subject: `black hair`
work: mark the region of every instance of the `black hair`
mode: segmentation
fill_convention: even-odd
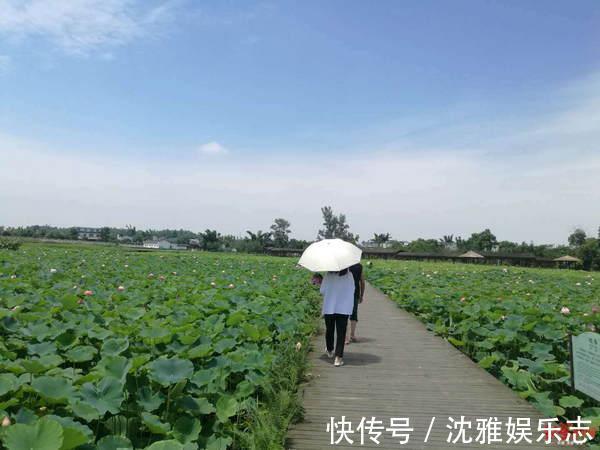
[[[347,274],[349,270],[348,268],[347,268],[343,270],[338,273],[339,276],[343,276]]]

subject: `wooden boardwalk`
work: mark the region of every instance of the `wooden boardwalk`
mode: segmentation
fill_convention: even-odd
[[[311,380],[303,388],[304,421],[293,426],[289,433],[286,449],[305,450],[335,448],[423,449],[462,448],[511,448],[515,447],[548,448],[541,442],[536,444],[539,415],[533,407],[447,342],[426,329],[418,319],[400,308],[377,289],[367,285],[365,302],[359,307],[359,323],[357,334],[363,340],[346,346],[344,367],[336,368],[324,354],[324,335],[316,335],[311,356],[313,366]],[[507,441],[506,424],[508,418],[530,418],[533,444],[475,444],[478,433],[476,419],[488,419],[495,416],[502,424],[501,437]],[[356,429],[362,417],[381,419],[385,428],[389,427],[390,418],[408,417],[413,431],[408,442],[404,446],[391,436],[391,432],[383,430],[378,446],[365,432],[364,445],[361,445],[360,433]],[[449,417],[459,420],[461,416],[472,421],[472,427],[468,434],[474,439],[472,444],[447,443]],[[332,415],[338,422],[343,414],[351,422],[354,433],[348,436],[355,442],[351,445],[345,440],[332,446],[326,427]],[[424,441],[433,416],[436,418],[426,444]]]

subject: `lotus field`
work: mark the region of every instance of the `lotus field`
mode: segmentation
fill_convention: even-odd
[[[252,411],[260,413],[263,394],[271,385],[280,355],[301,354],[308,347],[302,345],[311,334],[318,309],[318,293],[309,285],[306,272],[297,268],[292,260],[249,256],[163,252],[137,253],[108,248],[60,247],[32,245],[16,251],[0,251],[0,446],[9,450],[42,449],[47,450],[141,448],[172,450],[199,448],[220,449],[240,447],[238,439],[252,427]]]
[[[598,402],[583,394],[570,391],[568,335],[600,330],[600,281],[598,274],[578,271],[483,266],[472,264],[397,262],[376,262],[367,271],[369,280],[387,294],[403,308],[415,314],[435,333],[446,338],[479,364],[534,404],[545,416],[574,418],[578,415],[593,419],[595,426],[600,425],[600,410]]]

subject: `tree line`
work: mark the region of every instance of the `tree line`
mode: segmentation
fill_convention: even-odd
[[[322,226],[317,233],[316,240],[332,238],[339,238],[368,247],[383,247],[406,252],[441,253],[450,253],[466,251],[497,252],[503,254],[527,254],[547,258],[554,258],[567,254],[579,257],[582,261],[585,269],[600,270],[600,227],[597,237],[589,237],[582,229],[575,229],[568,238],[568,245],[550,245],[498,240],[490,229],[473,233],[467,238],[451,234],[436,238],[420,238],[410,241],[394,239],[390,233],[374,233],[371,239],[360,241],[359,235],[352,233],[345,214],[336,214],[330,206],[322,206],[321,211],[323,220]],[[140,230],[134,226],[128,225],[122,228],[108,227],[100,227],[100,240],[105,242],[141,244],[145,241],[155,239],[165,239],[177,244],[210,251],[234,251],[254,253],[262,253],[272,247],[278,248],[303,249],[309,245],[310,241],[292,238],[291,223],[284,218],[275,218],[268,230],[246,231],[245,236],[224,235],[212,229],[196,232],[182,229]],[[57,227],[46,225],[33,225],[22,227],[0,227],[0,236],[72,240],[79,239],[78,227]]]

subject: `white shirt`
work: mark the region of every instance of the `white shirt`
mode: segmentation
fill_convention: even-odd
[[[322,314],[340,314],[351,315],[353,310],[354,302],[354,295],[355,285],[352,273],[349,270],[348,273],[342,276],[337,273],[327,273],[324,278],[321,285],[320,290],[324,297],[323,303]]]

